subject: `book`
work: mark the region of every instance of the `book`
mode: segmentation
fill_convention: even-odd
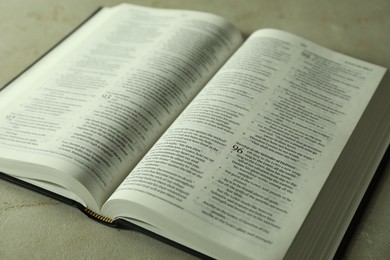
[[[327,49],[294,35],[274,29],[260,29],[244,40],[239,31],[225,19],[212,14],[182,10],[155,9],[129,5],[121,5],[111,8],[103,8],[57,46],[0,91],[0,165],[1,177],[52,196],[80,208],[84,213],[100,222],[116,227],[135,228],[202,256],[223,259],[312,259],[333,257],[389,144],[390,136],[389,77],[386,69]]]

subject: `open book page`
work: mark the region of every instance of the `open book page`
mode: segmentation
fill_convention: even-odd
[[[60,185],[79,195],[88,206],[97,211],[104,202],[148,149],[242,42],[241,35],[233,26],[217,16],[189,11],[163,10],[126,5],[104,9],[90,21],[40,62],[1,93],[0,155],[3,166],[0,170],[27,179],[43,180]],[[35,166],[27,167],[20,163],[28,163]]]
[[[149,228],[207,254],[221,258],[249,257],[254,259],[260,255],[265,259],[279,259],[283,257],[360,117],[386,69],[338,54],[295,36],[280,31],[266,29],[254,33],[223,67],[186,109],[129,175],[110,199],[103,211],[113,217],[138,218],[155,226]]]

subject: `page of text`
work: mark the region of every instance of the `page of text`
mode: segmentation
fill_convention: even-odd
[[[253,34],[192,102],[128,177],[114,195],[113,199],[131,200],[154,208],[162,215],[177,221],[177,234],[183,235],[186,229],[195,234],[253,257],[261,255],[265,259],[281,259],[310,208],[380,80],[384,73],[384,69],[330,51],[297,37],[274,30],[262,30]],[[180,223],[188,217],[191,225],[183,227]],[[150,221],[159,221],[150,217]],[[169,219],[164,224],[169,225]]]
[[[100,16],[95,17],[40,63],[6,89],[0,98],[2,99],[0,135],[0,155],[11,160],[18,160],[24,157],[32,163],[42,164],[65,171],[69,170],[65,164],[76,165],[79,170],[68,173],[79,178],[101,205],[125,177],[131,169],[161,134],[239,45],[241,40],[241,34],[230,24],[216,16],[195,12],[164,10],[125,5],[110,9],[104,9]]]

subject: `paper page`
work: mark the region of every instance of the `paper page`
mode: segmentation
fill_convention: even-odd
[[[146,8],[127,5],[122,5],[111,9],[104,9],[102,13],[95,18],[42,61],[1,93],[0,156],[10,161],[20,161],[48,166],[63,172],[62,178],[76,178],[87,188],[100,206],[125,177],[132,168],[161,134],[239,45],[241,41],[241,35],[233,26],[217,16],[189,11],[180,11]],[[48,175],[42,179],[55,182],[60,178]],[[37,178],[27,170],[23,178]]]
[[[164,231],[169,233],[170,237],[218,258],[230,257],[236,252],[250,258],[279,259],[283,257],[333,166],[385,71],[383,68],[341,55],[289,34],[274,30],[260,30],[252,35],[200,93],[137,166],[117,190],[108,206],[117,216],[139,217]],[[134,202],[131,212],[126,209],[126,200]],[[148,214],[137,216],[137,207]],[[121,209],[114,207],[116,198]]]

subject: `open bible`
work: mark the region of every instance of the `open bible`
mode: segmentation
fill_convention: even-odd
[[[155,9],[124,4],[100,10],[64,40],[0,91],[0,176],[73,204],[97,220],[116,227],[134,227],[188,249],[193,253],[220,259],[316,259],[333,257],[390,142],[390,78],[385,68],[337,53],[294,35],[279,30],[263,29],[256,31],[245,40],[237,29],[225,19],[212,14],[182,10]]]

